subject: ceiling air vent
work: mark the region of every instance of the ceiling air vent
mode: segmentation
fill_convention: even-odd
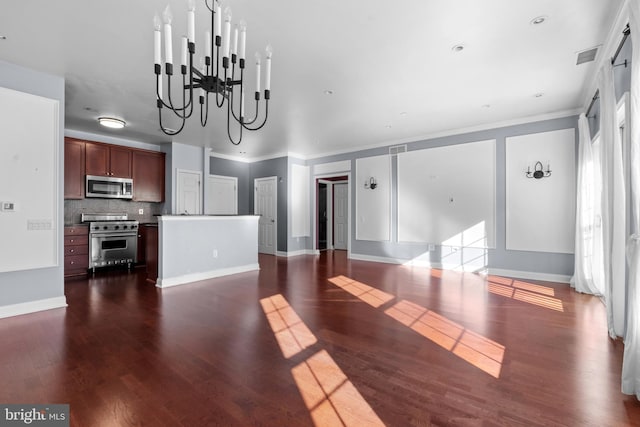
[[[405,153],[407,150],[407,145],[397,145],[399,146],[395,146],[389,147],[389,155],[393,156],[398,154],[401,153]]]
[[[589,62],[594,61],[598,50],[598,47],[594,47],[583,51],[582,52],[578,52],[576,65],[578,65]]]

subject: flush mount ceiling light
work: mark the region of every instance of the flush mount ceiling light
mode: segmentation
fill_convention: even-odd
[[[533,25],[539,25],[545,22],[548,18],[547,16],[539,16],[534,18],[529,22]]]
[[[195,0],[187,0],[187,8],[186,21],[187,35],[181,38],[181,66],[176,73],[177,85],[172,91],[173,63],[172,14],[168,5],[163,14],[163,23],[157,14],[154,20],[154,70],[156,82],[156,101],[160,127],[165,134],[172,136],[182,131],[188,118],[192,116],[196,105],[200,105],[200,125],[206,127],[210,105],[226,110],[226,125],[228,138],[232,144],[237,145],[242,141],[243,130],[256,131],[262,128],[267,122],[270,91],[272,49],[270,45],[266,47],[264,63],[264,114],[259,111],[261,92],[261,58],[259,53],[255,54],[256,74],[254,98],[255,102],[255,112],[253,117],[245,116],[245,94],[248,90],[244,77],[246,54],[246,23],[241,20],[232,31],[231,24],[232,13],[230,7],[225,7],[223,16],[220,0],[204,0],[205,12],[211,25],[204,33],[204,46],[199,46],[198,58],[205,58],[200,62],[193,62],[196,54],[195,31]],[[167,109],[177,117],[180,125],[176,132],[170,129],[163,123],[163,109]],[[231,123],[239,129],[234,139],[231,130]],[[162,64],[162,48],[164,44],[164,76]],[[162,29],[164,29],[164,43],[162,39]]]
[[[123,120],[115,118],[107,117],[100,117],[99,119],[98,117],[98,122],[103,126],[110,128],[116,129],[120,129],[124,128],[126,124]]]

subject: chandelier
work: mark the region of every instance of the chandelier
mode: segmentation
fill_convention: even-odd
[[[266,49],[264,99],[264,114],[260,110],[261,56],[256,52],[256,67],[255,112],[252,118],[245,117],[245,84],[244,80],[246,35],[246,24],[242,20],[235,26],[232,37],[231,30],[231,10],[227,6],[224,11],[224,27],[222,23],[221,4],[216,0],[203,0],[211,16],[210,30],[205,31],[205,41],[204,56],[200,58],[199,66],[194,65],[194,57],[196,53],[195,38],[195,0],[187,0],[187,36],[183,36],[181,42],[181,64],[182,84],[179,91],[182,99],[174,100],[172,92],[173,64],[172,33],[171,22],[173,18],[168,5],[163,13],[164,33],[165,72],[163,77],[161,64],[162,40],[161,31],[162,23],[157,13],[154,19],[154,55],[157,104],[160,128],[166,134],[172,136],[182,132],[187,119],[191,117],[196,102],[200,104],[200,122],[203,127],[207,124],[210,103],[219,108],[227,108],[227,134],[232,144],[236,145],[240,144],[244,130],[253,131],[261,129],[267,121],[270,95],[270,82],[272,49],[269,44]],[[181,121],[178,129],[167,128],[163,123],[163,108],[169,109]],[[232,135],[232,123],[240,128],[236,133],[237,142]],[[166,96],[163,95],[166,80]],[[257,119],[263,115],[262,121]]]

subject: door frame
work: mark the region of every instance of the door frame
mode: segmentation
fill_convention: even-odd
[[[312,229],[313,254],[319,254],[318,243],[318,229],[319,225],[318,210],[318,199],[319,195],[318,190],[318,183],[320,182],[328,184],[328,191],[327,189],[328,199],[327,204],[331,206],[331,222],[330,220],[331,232],[333,229],[333,197],[329,198],[329,194],[333,195],[333,185],[337,183],[347,183],[348,212],[347,225],[347,257],[350,258],[351,254],[351,242],[352,238],[351,234],[352,220],[352,195],[351,176],[351,172],[340,172],[338,173],[323,174],[313,176],[313,189],[314,193],[313,200],[313,217],[314,223]],[[333,236],[328,227],[327,245],[327,249],[333,249]]]
[[[180,173],[187,173],[200,175],[199,176],[200,183],[199,188],[199,200],[198,213],[195,213],[195,215],[200,215],[203,211],[203,171],[190,170],[186,169],[176,168],[175,191],[175,196],[173,205],[174,214],[181,214],[178,211],[178,207],[179,195],[181,190],[180,181]]]
[[[275,232],[274,239],[274,251],[273,255],[276,256],[278,255],[278,176],[271,176],[267,177],[254,178],[254,184],[253,211],[256,215],[256,205],[257,183],[259,181],[273,181],[275,185],[274,186],[275,191],[274,228]]]

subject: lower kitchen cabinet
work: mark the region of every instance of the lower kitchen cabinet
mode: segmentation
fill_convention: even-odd
[[[145,233],[144,232],[145,240],[145,248],[146,264],[147,280],[155,285],[158,275],[158,227],[156,223],[152,225],[144,225]]]
[[[64,227],[64,277],[68,277],[86,275],[87,273],[89,257],[88,249],[89,243],[88,230],[88,226],[84,225],[75,225]]]

